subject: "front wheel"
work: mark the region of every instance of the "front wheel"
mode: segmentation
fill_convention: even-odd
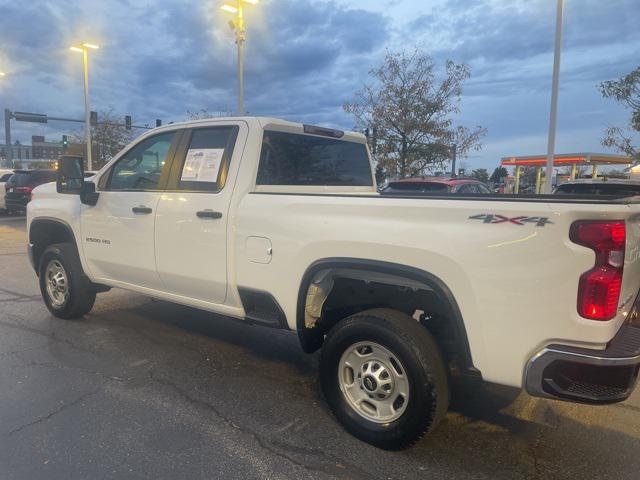
[[[326,399],[335,416],[349,432],[361,440],[387,450],[400,450],[413,444],[437,425],[448,409],[449,397],[448,379],[444,362],[438,346],[427,330],[412,318],[400,312],[388,309],[372,309],[354,315],[338,323],[329,333],[323,346],[321,366],[321,384]]]
[[[78,318],[89,312],[93,307],[96,296],[96,288],[84,273],[74,245],[66,244],[55,244],[48,247],[42,255],[39,268],[39,280],[41,293],[46,306],[53,315],[59,318],[68,319]]]

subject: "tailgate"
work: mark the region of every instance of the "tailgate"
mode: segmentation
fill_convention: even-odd
[[[640,289],[640,205],[630,205],[630,209],[634,212],[631,217],[626,219],[626,241],[625,264],[623,274],[622,288],[619,303],[620,311],[618,312],[627,315]]]

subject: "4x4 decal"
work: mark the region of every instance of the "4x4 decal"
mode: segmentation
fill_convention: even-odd
[[[469,219],[478,220],[482,220],[486,224],[493,224],[508,223],[522,226],[528,223],[532,223],[539,227],[543,227],[548,224],[554,224],[548,217],[530,217],[526,216],[508,217],[496,214],[479,214],[468,217]]]

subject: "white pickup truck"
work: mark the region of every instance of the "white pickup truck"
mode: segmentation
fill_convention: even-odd
[[[463,381],[486,381],[525,389],[533,396],[596,404],[623,401],[633,391],[640,364],[640,323],[635,310],[640,281],[640,205],[632,198],[433,194],[422,196],[381,195],[377,190],[364,135],[265,118],[208,119],[165,126],[146,133],[122,151],[90,181],[83,178],[81,160],[61,160],[57,183],[37,187],[28,206],[28,248],[47,308],[58,318],[75,318],[90,312],[98,292],[117,287],[236,318],[249,323],[296,331],[305,352],[322,349],[320,378],[326,401],[345,428],[359,438],[385,449],[405,448],[433,429],[448,409],[452,384]]]

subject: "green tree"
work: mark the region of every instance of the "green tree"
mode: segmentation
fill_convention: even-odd
[[[605,81],[599,85],[599,89],[604,98],[612,99],[623,104],[623,106],[631,112],[631,116],[628,124],[624,127],[614,126],[610,126],[606,129],[605,136],[602,141],[603,146],[614,148],[620,152],[634,158],[636,162],[640,162],[640,144],[638,140],[638,135],[640,132],[640,67],[638,67],[630,73],[616,80]]]
[[[474,169],[471,176],[485,183],[489,181],[489,177],[488,172],[486,169],[482,168],[478,169]]]
[[[506,168],[501,166],[495,168],[490,178],[490,181],[494,183],[501,183],[503,178],[507,177],[508,176],[508,172]]]
[[[411,54],[388,52],[382,65],[370,71],[371,83],[365,85],[352,102],[345,103],[344,110],[354,116],[357,128],[361,130],[377,128],[378,145],[376,158],[389,175],[402,177],[422,175],[433,169],[441,168],[452,159],[453,145],[456,145],[458,158],[465,158],[469,151],[481,149],[480,139],[486,134],[486,129],[481,127],[470,128],[454,125],[453,117],[460,112],[463,84],[470,76],[469,66],[449,61],[445,63],[444,74],[440,76],[432,57],[417,50]]]

